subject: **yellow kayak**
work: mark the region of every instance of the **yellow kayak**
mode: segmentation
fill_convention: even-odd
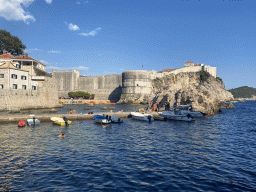
[[[53,123],[61,126],[65,126],[66,124],[64,119],[60,117],[52,117],[50,118]],[[67,121],[68,125],[71,125],[72,121],[68,120]]]
[[[153,118],[155,120],[166,121],[168,119],[166,117],[162,116],[158,116],[154,115]]]

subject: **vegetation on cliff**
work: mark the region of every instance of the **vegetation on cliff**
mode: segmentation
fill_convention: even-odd
[[[256,88],[245,86],[241,87],[240,87],[228,90],[229,91],[231,92],[235,99],[236,98],[250,98],[254,96],[255,95],[256,97]]]
[[[93,94],[91,94],[87,92],[79,91],[75,91],[77,92],[70,92],[68,93],[69,97],[82,97],[86,99],[90,98],[94,98],[95,95]]]
[[[0,30],[0,52],[2,55],[4,49],[13,55],[21,55],[23,54],[26,47],[22,42],[17,36],[13,36],[8,32],[5,30]]]

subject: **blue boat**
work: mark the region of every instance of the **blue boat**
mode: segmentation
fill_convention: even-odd
[[[105,116],[99,115],[94,115],[94,119],[96,123],[107,124],[111,123],[111,120],[107,119]]]

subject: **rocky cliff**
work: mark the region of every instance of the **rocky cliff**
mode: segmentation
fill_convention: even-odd
[[[192,104],[193,108],[209,115],[215,113],[219,111],[219,107],[218,103],[233,100],[233,95],[225,89],[225,85],[219,77],[215,78],[206,72],[202,72],[190,73],[180,73],[176,75],[172,74],[162,78],[158,78],[154,79],[152,83],[153,89],[153,94],[148,97],[149,108],[155,103],[159,103],[160,107],[164,107],[169,102],[170,106],[177,105]]]

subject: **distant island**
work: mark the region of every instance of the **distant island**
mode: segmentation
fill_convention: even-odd
[[[241,86],[243,87],[240,87],[228,90],[230,92],[231,92],[235,99],[242,98],[247,98],[245,99],[254,98],[256,97],[256,88],[245,86]]]

